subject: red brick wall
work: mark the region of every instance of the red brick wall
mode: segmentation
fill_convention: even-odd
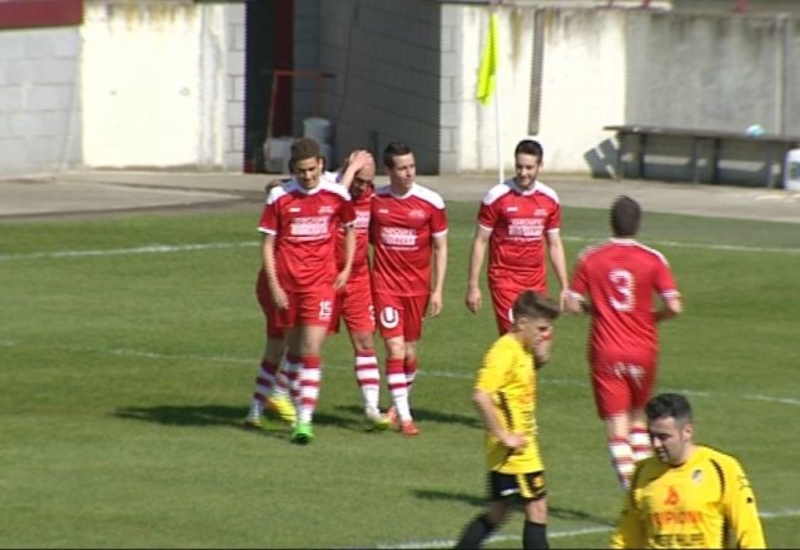
[[[82,23],[83,15],[83,0],[0,0],[0,29],[5,28],[36,27],[47,26],[78,25]]]

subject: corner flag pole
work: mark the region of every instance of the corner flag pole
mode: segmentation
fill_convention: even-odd
[[[499,46],[498,19],[496,8],[494,8],[490,15],[488,34],[484,46],[479,69],[477,92],[477,99],[484,105],[491,100],[492,95],[496,95],[494,103],[496,138],[498,177],[500,182],[504,181],[504,175],[502,159],[502,115],[500,101],[498,72],[497,68],[499,56],[498,54]]]

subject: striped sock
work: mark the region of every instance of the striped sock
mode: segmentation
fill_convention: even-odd
[[[290,398],[297,409],[299,409],[300,401],[300,380],[299,375],[301,364],[298,357],[287,355],[284,365],[284,369]]]
[[[275,382],[272,391],[272,395],[279,397],[289,397],[289,382],[288,377],[286,371],[286,365],[284,364],[278,371],[275,376]]]
[[[252,396],[251,415],[258,416],[262,415],[266,396],[272,392],[276,381],[276,375],[278,371],[278,366],[267,361],[262,361],[255,381],[255,388]]]
[[[418,369],[418,362],[416,358],[410,359],[406,358],[404,361],[404,370],[406,378],[406,383],[409,395],[410,395],[412,387],[416,377]]]
[[[608,442],[608,449],[610,454],[612,466],[614,467],[621,485],[626,489],[629,487],[630,481],[634,468],[634,462],[631,447],[626,438],[622,437],[613,437]]]
[[[387,359],[386,364],[386,368],[387,382],[397,414],[401,421],[412,420],[408,398],[408,392],[403,359]]]
[[[356,354],[354,360],[355,375],[363,396],[365,409],[372,411],[377,411],[379,406],[380,382],[380,372],[377,357],[374,351],[365,351]]]
[[[651,443],[648,431],[645,428],[636,426],[631,428],[631,432],[629,436],[629,441],[632,451],[634,463],[642,460],[652,455],[652,450]]]
[[[320,392],[321,372],[321,362],[319,356],[313,356],[309,355],[302,358],[301,367],[299,375],[300,387],[300,404],[299,408],[298,421],[304,423],[309,423],[312,421],[319,397]]]

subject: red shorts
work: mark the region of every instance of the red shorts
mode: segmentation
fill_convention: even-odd
[[[375,330],[375,322],[370,280],[368,278],[364,280],[354,281],[347,284],[344,289],[336,293],[329,332],[329,334],[339,333],[340,322],[343,321],[348,330],[352,333],[368,333],[372,334]]]
[[[289,307],[284,310],[276,308],[273,303],[262,271],[257,282],[256,290],[259,302],[266,319],[266,332],[268,337],[275,338],[281,338],[285,336],[285,331],[298,326],[321,326],[328,327],[331,322],[335,293],[332,286],[311,288],[306,291],[296,292],[286,291]]]
[[[429,301],[429,295],[415,296],[395,296],[376,293],[373,298],[379,328],[382,339],[387,339],[402,336],[406,342],[415,342],[419,340],[422,334],[422,324]]]
[[[495,315],[496,322],[499,334],[502,335],[506,333],[510,330],[513,323],[513,306],[522,291],[527,289],[500,287],[493,287],[491,290],[492,303]],[[546,289],[530,289],[538,292],[546,295]]]
[[[650,398],[654,387],[656,376],[656,359],[652,355],[648,358],[638,358],[612,359],[608,357],[597,357],[591,361],[591,375],[593,390],[597,412],[600,418],[604,419],[614,415],[643,409]]]

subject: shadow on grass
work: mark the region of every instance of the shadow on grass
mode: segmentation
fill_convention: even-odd
[[[479,419],[473,416],[466,415],[441,411],[434,411],[429,409],[413,407],[412,412],[415,420],[419,422],[434,422],[446,424],[460,424],[467,427],[478,428],[482,429],[483,427]],[[357,420],[359,426],[363,426],[362,422],[363,414],[363,408],[358,406],[346,405],[340,405],[335,407],[337,411],[345,412],[354,416]]]
[[[113,413],[115,417],[132,420],[136,420],[171,426],[193,427],[212,426],[228,426],[245,429],[241,423],[248,411],[240,406],[234,407],[218,405],[201,405],[197,406],[177,405],[161,405],[149,407],[131,407],[119,408]],[[314,415],[314,424],[338,427],[348,429],[359,423],[349,418],[320,412]],[[287,433],[287,425],[270,413],[266,413],[265,430],[249,430],[274,435]]]
[[[476,496],[473,494],[438,491],[426,489],[420,490],[412,490],[412,494],[419,499],[445,501],[455,501],[464,503],[476,507],[484,507],[487,499],[483,496]],[[609,518],[599,517],[583,511],[548,505],[548,516],[562,520],[579,521],[608,526],[614,526],[615,522]],[[521,501],[517,501],[521,506]]]

